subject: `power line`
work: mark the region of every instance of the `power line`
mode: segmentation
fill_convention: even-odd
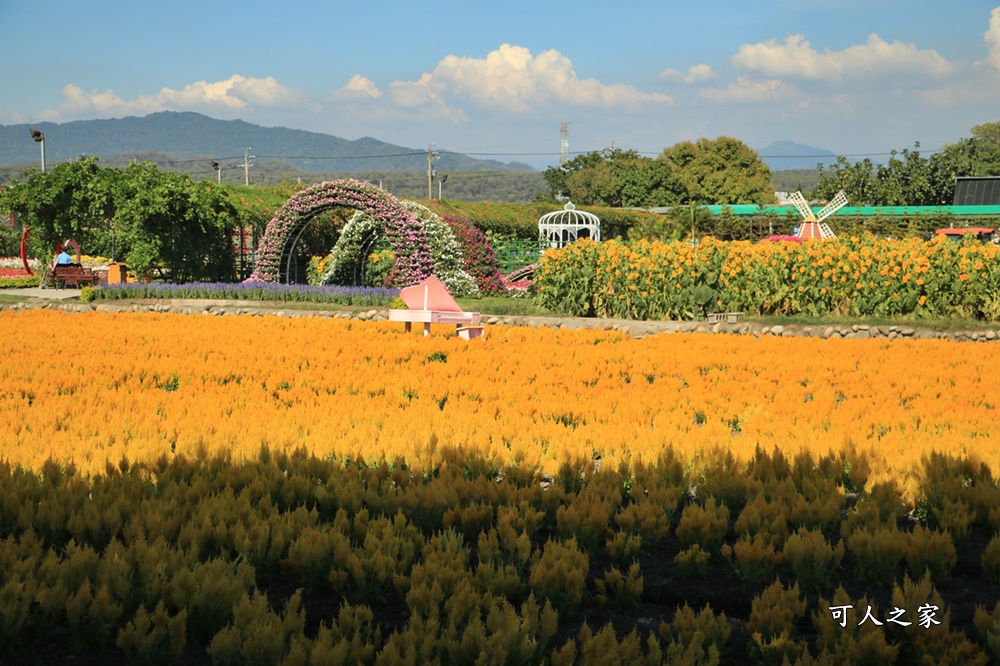
[[[255,166],[248,160],[258,157],[262,159],[322,161],[368,160],[387,158],[414,157],[426,157],[426,151],[416,151],[400,153],[361,155],[331,155],[327,156],[307,155],[265,155],[257,156],[249,155],[248,148],[243,155],[210,158],[210,157],[162,160],[161,164],[172,165],[219,162],[226,160],[242,160],[235,166],[248,172],[249,166]],[[547,157],[578,156],[601,151],[573,151],[566,153],[559,151],[525,152],[489,152],[449,150],[439,152],[440,156],[453,155],[475,157]],[[894,150],[886,152],[801,155],[757,155],[762,159],[815,159],[824,160],[840,158],[890,157],[902,152]],[[944,149],[929,150],[915,149],[920,155],[928,155],[944,152]],[[663,151],[635,151],[638,155],[660,156]],[[58,163],[74,161],[70,159]]]

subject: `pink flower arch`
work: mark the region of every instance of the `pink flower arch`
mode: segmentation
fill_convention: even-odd
[[[254,270],[246,282],[262,282],[277,283],[287,279],[287,261],[297,238],[313,218],[332,208],[347,207],[365,211],[378,221],[382,232],[390,243],[395,257],[395,264],[389,278],[391,286],[402,287],[419,283],[432,273],[432,262],[430,250],[422,224],[395,197],[372,185],[356,180],[336,180],[316,184],[291,197],[269,222],[258,250]]]

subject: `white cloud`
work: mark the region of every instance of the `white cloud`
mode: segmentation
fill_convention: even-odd
[[[200,81],[187,85],[181,90],[163,88],[158,93],[125,100],[110,90],[88,92],[72,83],[65,86],[63,90],[64,100],[54,109],[47,110],[54,117],[77,116],[86,112],[92,112],[102,115],[146,114],[164,110],[219,109],[238,110],[250,107],[274,108],[299,104],[305,100],[302,94],[280,83],[272,77],[258,78],[233,75],[228,80],[213,82]]]
[[[759,80],[752,80],[745,77],[740,77],[735,81],[725,88],[704,88],[699,91],[699,96],[708,101],[717,103],[740,102],[750,103],[788,100],[796,96],[797,92],[795,86],[777,79]]]
[[[339,101],[352,101],[373,100],[381,97],[382,93],[371,80],[359,74],[355,74],[346,85],[332,94],[331,99]]]
[[[935,78],[943,78],[954,73],[957,67],[932,50],[920,50],[915,45],[898,42],[889,43],[872,33],[865,44],[851,46],[841,51],[816,51],[802,35],[793,35],[786,38],[784,44],[780,44],[774,39],[755,44],[744,44],[731,59],[732,64],[739,68],[772,77],[788,77],[838,82],[848,79],[873,78],[903,74]]]
[[[484,107],[499,106],[511,112],[523,112],[554,103],[588,106],[633,108],[648,103],[661,104],[673,101],[669,96],[658,93],[647,93],[625,84],[604,84],[593,78],[579,79],[570,60],[554,49],[545,51],[534,57],[527,48],[505,44],[482,59],[450,55],[440,61],[427,84],[435,91],[467,98]]]
[[[398,81],[390,83],[385,91],[380,90],[371,80],[361,75],[356,75],[343,87],[329,95],[328,100],[335,104],[335,111],[360,116],[373,121],[389,121],[393,120],[422,121],[443,120],[452,123],[464,122],[467,118],[462,110],[450,107],[440,96],[430,89],[428,84],[431,78],[431,74],[424,74],[418,81]]]
[[[34,116],[55,121],[84,117],[140,115],[167,110],[192,110],[224,117],[256,118],[303,113],[331,114],[342,122],[444,122],[452,125],[467,122],[474,105],[487,112],[522,114],[552,107],[603,110],[638,110],[647,105],[661,105],[673,102],[673,97],[657,92],[645,92],[633,86],[578,77],[569,58],[552,49],[533,55],[527,48],[505,44],[481,58],[450,55],[441,59],[431,71],[414,80],[397,80],[381,87],[359,72],[343,86],[321,99],[309,100],[305,94],[280,83],[275,77],[256,78],[235,74],[224,80],[193,82],[180,89],[164,87],[158,92],[126,99],[109,89],[88,91],[73,82],[65,86],[61,103]],[[708,65],[695,65],[686,75],[690,81],[703,80],[715,74]]]
[[[345,86],[330,94],[327,98],[339,113],[365,113],[370,120],[444,121],[453,124],[466,122],[469,116],[461,106],[463,100],[485,109],[494,109],[521,114],[552,104],[613,108],[633,108],[646,103],[662,104],[673,100],[669,96],[658,93],[646,93],[625,84],[603,84],[596,80],[578,78],[568,58],[551,49],[533,57],[528,49],[506,44],[481,59],[451,55],[442,59],[431,73],[425,73],[418,79],[393,81],[381,90],[369,79],[357,73]]]
[[[64,114],[72,116],[87,112],[95,112],[99,114],[113,114],[118,113],[131,114],[135,113],[144,114],[162,110],[163,106],[145,97],[126,101],[114,94],[112,90],[100,91],[94,90],[87,92],[75,84],[68,84],[63,89],[64,100],[54,109],[47,110],[56,118],[60,117]]]
[[[273,77],[268,77],[261,79],[235,76],[230,79],[232,83],[228,92],[230,97],[234,97],[250,105],[268,107],[284,107],[296,104],[305,100],[304,94],[280,83]]]
[[[986,61],[999,71],[1000,69],[1000,7],[992,9],[989,27],[985,34],[985,40],[988,47],[988,53]]]
[[[687,84],[710,80],[716,76],[716,74],[712,67],[706,64],[698,64],[689,68],[686,74],[672,68],[666,68],[660,73],[659,78],[662,81],[680,81]]]
[[[215,82],[200,81],[186,86],[179,91],[164,87],[154,98],[170,108],[180,107],[215,106],[233,108],[243,108],[248,106],[279,107],[296,103],[304,99],[301,94],[279,83],[272,77],[258,78],[233,75],[227,80]]]

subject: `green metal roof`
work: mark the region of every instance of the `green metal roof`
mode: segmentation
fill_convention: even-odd
[[[893,216],[935,215],[974,216],[993,216],[1000,217],[1000,205],[981,205],[979,206],[884,206],[844,207],[835,212],[833,216],[874,216],[878,215]],[[796,209],[792,206],[766,206],[762,207],[751,204],[729,205],[728,207],[732,213],[739,216],[758,215],[772,213],[779,215],[790,215],[801,217]],[[700,206],[700,208],[709,210],[713,215],[719,215],[725,206]],[[812,207],[813,212],[819,212],[822,207]]]

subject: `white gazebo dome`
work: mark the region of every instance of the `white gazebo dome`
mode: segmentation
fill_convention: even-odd
[[[560,248],[581,238],[590,238],[596,241],[600,241],[600,220],[596,215],[583,211],[577,210],[573,202],[567,202],[561,211],[555,211],[542,216],[538,222],[540,235],[544,236],[552,248]]]

